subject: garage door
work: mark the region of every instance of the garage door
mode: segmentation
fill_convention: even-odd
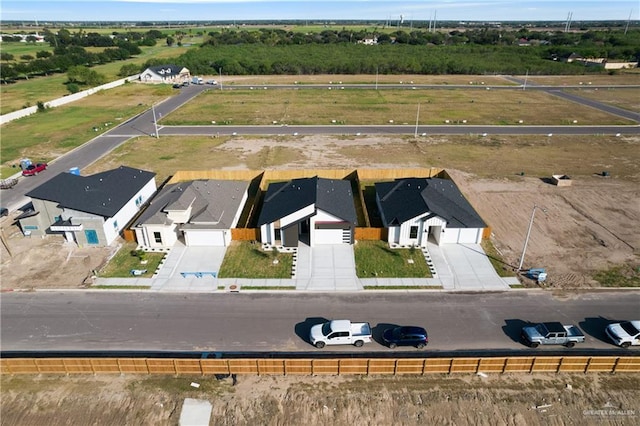
[[[185,244],[188,246],[224,246],[224,236],[223,231],[184,231],[185,239]]]
[[[472,244],[476,244],[478,241],[478,237],[479,229],[475,228],[471,229],[465,229],[467,228],[463,229],[460,229],[459,237],[458,242],[461,243]]]

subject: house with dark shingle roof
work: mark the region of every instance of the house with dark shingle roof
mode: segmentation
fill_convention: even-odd
[[[156,191],[155,173],[128,167],[122,167],[88,176],[83,176],[67,172],[61,173],[26,194],[32,199],[33,209],[26,212],[17,218],[25,235],[42,236],[49,234],[63,234],[68,241],[74,241],[80,246],[105,246],[110,245]]]
[[[271,183],[266,191],[258,221],[262,243],[273,246],[296,247],[300,241],[311,246],[323,244],[352,244],[357,217],[350,181],[321,178],[317,177],[296,179],[286,182]]]
[[[143,213],[137,218],[132,228],[136,233],[138,243],[145,248],[171,248],[180,238],[186,246],[228,246],[231,242],[231,229],[236,227],[248,197],[249,182],[233,180],[190,180],[166,185],[151,201]]]
[[[426,246],[429,237],[438,245],[445,243],[463,243],[476,244],[480,243],[486,225],[452,180],[437,178],[404,178],[388,182],[375,183],[376,201],[384,225],[388,230],[388,241],[391,246]]]
[[[140,81],[144,82],[165,83],[173,83],[187,81],[190,79],[190,72],[187,68],[171,64],[165,65],[153,66],[144,70],[140,75]]]

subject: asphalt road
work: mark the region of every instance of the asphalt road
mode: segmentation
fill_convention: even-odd
[[[377,343],[372,343],[363,348],[344,346],[327,347],[321,350],[312,347],[306,340],[311,325],[330,319],[347,319],[370,322],[376,340],[389,325],[420,325],[426,327],[430,336],[429,351],[440,351],[486,349],[527,350],[517,339],[525,322],[556,321],[578,325],[588,338],[579,348],[615,349],[602,332],[610,321],[637,319],[639,315],[640,291],[602,292],[572,295],[565,299],[554,298],[549,292],[513,291],[508,293],[468,294],[429,292],[398,292],[343,294],[242,293],[238,294],[165,294],[142,292],[61,292],[5,293],[1,297],[2,351],[54,350],[158,350],[241,352],[248,351],[326,351],[391,351]],[[539,352],[562,349],[555,347],[537,348]],[[637,354],[640,348],[630,348],[628,354]]]

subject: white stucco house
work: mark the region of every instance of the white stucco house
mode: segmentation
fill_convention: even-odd
[[[262,245],[288,247],[297,247],[300,241],[312,247],[323,244],[352,244],[357,218],[350,181],[314,177],[297,179],[286,182],[271,183],[267,189],[262,205],[258,221]]]
[[[192,180],[166,185],[153,199],[145,210],[135,221],[133,228],[139,245],[147,249],[170,248],[180,239],[187,246],[228,246],[231,242],[231,229],[236,227],[248,197],[249,182],[232,180]]]
[[[388,229],[388,243],[392,246],[425,246],[430,238],[438,245],[448,243],[464,243],[477,244],[481,242],[486,224],[463,195],[453,181],[439,178],[405,178],[387,182],[375,183],[376,201],[384,226]]]
[[[174,83],[186,81],[190,80],[190,72],[187,68],[171,64],[155,66],[145,69],[140,75],[140,81],[144,82],[159,83]]]
[[[68,241],[74,241],[80,246],[108,246],[118,237],[120,233],[139,212],[143,204],[147,202],[156,191],[155,173],[128,167],[122,167],[88,176],[83,176],[68,172],[60,173],[25,195],[32,199],[33,209],[26,211],[17,218],[25,235],[38,236],[49,234],[63,234]]]

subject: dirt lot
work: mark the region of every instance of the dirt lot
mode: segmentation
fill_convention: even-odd
[[[457,425],[637,425],[640,420],[640,375],[553,375],[537,374],[532,375],[448,376],[440,375],[417,377],[358,377],[350,376],[326,377],[238,376],[235,384],[232,378],[153,376],[102,376],[38,377],[26,376],[2,377],[1,425],[8,425],[177,425],[185,397],[208,400],[213,405],[210,425],[401,425],[436,424]],[[192,382],[200,384],[199,388],[190,387]]]
[[[496,140],[499,145],[480,146],[473,142],[455,146],[444,138],[416,144],[401,138],[310,137],[294,141],[276,138],[231,139],[206,149],[209,155],[199,152],[185,152],[166,162],[162,170],[180,170],[183,165],[170,163],[180,158],[212,158],[213,164],[225,163],[229,169],[304,168],[382,168],[442,166],[446,169],[493,231],[493,242],[509,265],[517,267],[534,204],[538,206],[523,267],[545,267],[549,272],[548,286],[555,288],[589,287],[598,284],[592,279],[593,273],[623,264],[638,278],[640,232],[635,224],[640,223],[640,165],[633,156],[640,157],[639,140],[631,138],[621,142],[609,141],[589,143],[581,152],[576,151],[577,144],[554,144],[501,146],[507,142]],[[62,237],[24,238],[9,218],[2,218],[2,230],[11,255],[2,247],[0,272],[2,290],[26,288],[79,288],[91,271],[100,267],[117,248],[78,248],[64,242]],[[154,139],[148,154],[145,140],[121,148],[84,173],[92,173],[121,165],[124,158],[131,158],[127,165],[149,170],[150,163],[136,163],[127,153],[131,150],[142,152],[141,161],[153,162],[158,143],[175,143]],[[539,172],[561,164],[567,165],[562,171],[572,176],[572,186],[557,187],[544,181],[551,173],[544,175]],[[607,178],[587,172],[608,169],[617,171]],[[587,150],[603,157],[595,158],[585,155]],[[526,170],[524,177],[513,170]],[[165,179],[159,170],[158,182]],[[613,146],[608,158],[604,152]],[[548,156],[534,157],[545,152]]]

